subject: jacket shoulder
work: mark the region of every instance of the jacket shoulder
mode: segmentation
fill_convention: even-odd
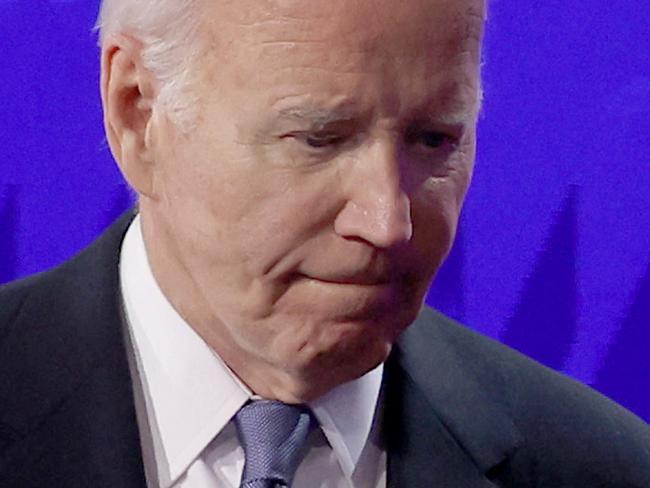
[[[144,485],[144,474],[139,450],[140,446],[126,347],[123,335],[122,309],[119,282],[119,258],[121,243],[133,215],[125,214],[98,239],[74,258],[51,270],[4,286],[0,290],[0,486],[9,486],[42,486],[66,486],[70,480],[78,480],[78,486],[91,486],[93,480],[103,479],[110,486]]]
[[[50,318],[54,308],[61,312],[67,301],[73,301],[75,294],[88,299],[88,294],[97,290],[107,280],[98,279],[97,272],[116,275],[120,244],[123,236],[134,215],[134,210],[130,209],[104,232],[101,237],[67,261],[49,270],[0,286],[0,341],[14,323],[26,314]]]
[[[36,309],[46,313],[47,297],[52,295],[51,292],[57,290],[65,281],[65,271],[61,270],[65,264],[50,270],[26,277],[0,286],[0,343],[10,332],[15,324],[22,321],[25,313],[33,314]],[[35,309],[30,305],[34,303],[41,304]]]
[[[476,384],[488,392],[488,397],[499,404],[511,419],[519,435],[518,448],[504,465],[500,467],[500,475],[512,483],[505,486],[549,486],[558,487],[581,486],[604,487],[650,487],[650,427],[643,420],[590,387],[551,369],[498,342],[469,329],[431,309],[425,309],[410,332],[416,336],[411,341],[441,341],[462,364],[463,374],[473,378]]]
[[[105,344],[119,344],[119,328],[111,325],[119,320],[120,306],[118,268],[120,243],[131,218],[131,214],[125,214],[97,240],[70,260],[52,269],[5,285],[0,288],[0,440],[0,446],[25,433],[44,415],[54,407],[54,401],[59,395],[58,390],[68,390],[78,383],[86,370],[107,354]]]

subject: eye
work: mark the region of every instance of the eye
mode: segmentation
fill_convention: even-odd
[[[304,134],[298,137],[304,144],[314,149],[320,149],[328,147],[336,146],[345,141],[345,137],[339,134],[328,132],[323,133],[310,133]]]
[[[447,144],[455,142],[454,138],[445,133],[437,131],[426,131],[412,130],[407,133],[405,138],[407,143],[412,145],[416,144],[421,145],[429,149],[438,149],[443,147]]]
[[[433,148],[438,148],[444,145],[449,140],[448,136],[440,132],[423,132],[420,138],[422,144],[428,147]]]

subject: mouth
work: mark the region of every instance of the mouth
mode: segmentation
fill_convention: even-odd
[[[389,285],[392,281],[390,276],[368,273],[356,273],[352,274],[329,274],[315,275],[301,274],[300,277],[323,283],[337,285],[363,286],[366,287],[380,287]]]
[[[308,315],[320,314],[332,320],[343,321],[361,321],[365,323],[375,323],[395,309],[401,310],[411,303],[411,288],[400,275],[380,276],[365,273],[347,274],[341,273],[325,275],[319,272],[309,273],[294,273],[290,286],[290,292],[283,297]]]

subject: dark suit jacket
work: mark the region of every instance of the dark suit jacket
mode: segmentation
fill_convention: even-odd
[[[473,488],[508,487],[590,487],[650,488],[650,430],[646,423],[590,389],[556,373],[487,338],[478,335],[427,308],[403,335],[387,362],[385,371],[383,433],[388,454],[388,483],[390,487]],[[141,448],[126,350],[118,276],[119,247],[132,214],[125,215],[86,251],[56,269],[0,288],[0,488],[48,487],[145,488]]]

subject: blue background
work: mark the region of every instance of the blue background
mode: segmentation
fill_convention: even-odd
[[[650,1],[493,0],[487,30],[484,73],[486,100],[480,127],[480,146],[474,182],[467,201],[456,246],[437,278],[427,301],[456,319],[600,390],[650,421],[650,87]],[[92,29],[99,2],[87,0],[0,0],[0,283],[60,264],[94,239],[131,201],[105,143],[98,89],[98,51]]]

